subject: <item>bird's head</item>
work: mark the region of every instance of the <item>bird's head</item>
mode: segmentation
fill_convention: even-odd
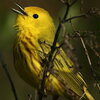
[[[19,8],[19,10],[14,9],[12,10],[18,13],[18,14],[16,22],[16,25],[20,31],[22,30],[26,30],[34,34],[35,31],[35,35],[40,34],[38,35],[43,34],[41,35],[45,34],[45,36],[53,33],[53,35],[55,31],[55,27],[52,19],[48,12],[42,8],[38,7],[27,7],[23,8],[17,4],[16,4]]]

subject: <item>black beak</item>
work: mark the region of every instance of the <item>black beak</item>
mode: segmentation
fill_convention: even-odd
[[[15,5],[19,8],[19,10],[12,8],[12,9],[14,12],[19,14],[28,16],[28,15],[20,5],[16,3]]]

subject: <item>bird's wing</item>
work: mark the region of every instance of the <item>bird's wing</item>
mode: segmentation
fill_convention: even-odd
[[[59,51],[56,50],[53,56],[54,57],[55,57],[53,61],[53,65],[52,72],[53,76],[57,78],[58,79],[60,83],[65,85],[65,87],[68,86],[66,87],[71,89],[69,90],[71,90],[75,93],[80,96],[84,93],[83,88],[84,85],[86,87],[87,86],[84,80],[83,79],[83,78],[80,72],[74,73],[74,69],[75,70],[73,62],[69,59],[61,47],[60,49],[57,50]],[[39,55],[42,60],[45,60],[48,56],[49,51],[50,53],[50,45],[44,42],[41,44],[40,43],[41,50],[39,51]]]
[[[74,92],[80,96],[83,94],[83,86],[87,87],[85,86],[87,86],[84,80],[83,81],[83,77],[82,77],[80,72],[75,73],[74,70],[75,70],[73,62],[68,58],[62,49],[60,49],[59,53],[56,57],[54,61],[54,68],[53,69],[57,70],[59,74],[57,75],[63,80],[66,85],[67,83],[67,87],[68,85],[70,89]]]

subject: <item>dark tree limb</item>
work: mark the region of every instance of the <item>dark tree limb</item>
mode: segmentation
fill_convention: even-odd
[[[74,19],[83,17],[87,17],[87,15],[95,14],[93,10],[92,12],[88,11],[87,13],[76,16],[75,16],[68,18],[67,19],[70,8],[79,0],[74,0],[69,3],[67,0],[59,0],[66,6],[66,10],[65,13],[63,17],[60,21],[58,27],[56,31],[55,37],[53,43],[51,47],[51,50],[48,55],[48,58],[45,59],[44,67],[43,72],[43,76],[42,77],[40,86],[38,92],[39,93],[38,98],[39,96],[38,100],[42,100],[45,95],[44,88],[45,90],[45,83],[47,76],[47,72],[51,71],[49,70],[52,69],[53,65],[53,59],[54,61],[53,55],[55,58],[56,54],[55,56],[54,54],[57,48],[56,46],[57,42],[60,32],[61,28],[62,28],[62,24],[66,24],[65,23]],[[87,53],[89,52],[86,52],[89,63],[91,64],[90,59],[88,54]],[[58,47],[60,48],[63,44],[63,43]],[[81,40],[82,44],[83,44],[82,38]],[[91,68],[92,70],[92,67]]]
[[[61,25],[63,21],[67,18],[70,7],[78,0],[74,0],[71,4],[67,2],[62,2],[62,0],[60,1],[66,5],[66,10],[62,20],[60,21],[57,29],[53,43],[53,45],[51,47],[51,51],[49,53],[48,59],[44,59],[46,60],[46,63],[44,65],[43,74],[40,86],[38,92],[38,100],[42,100],[45,94],[44,92],[46,77],[47,79],[47,74],[48,70],[52,68],[52,59],[54,58],[52,58],[56,49],[56,45],[59,35],[60,31],[62,27],[62,25]]]

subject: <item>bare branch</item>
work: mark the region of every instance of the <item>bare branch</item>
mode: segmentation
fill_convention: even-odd
[[[53,61],[56,56],[58,52],[58,49],[64,44],[62,43],[58,48],[56,47],[57,41],[60,33],[61,27],[62,29],[62,24],[64,24],[66,22],[70,21],[74,19],[83,17],[87,17],[87,15],[91,15],[92,13],[96,13],[94,12],[90,12],[88,11],[87,13],[80,15],[71,17],[71,18],[66,19],[68,16],[69,10],[71,7],[72,6],[77,2],[77,0],[73,0],[73,1],[69,3],[67,0],[59,0],[66,6],[66,10],[65,13],[63,17],[59,22],[58,28],[57,28],[54,40],[52,46],[49,47],[51,47],[51,51],[48,53],[48,57],[44,57],[46,58],[45,61],[43,71],[43,73],[40,86],[38,92],[38,96],[39,94],[38,98],[39,96],[38,100],[42,100],[45,95],[45,92],[44,91],[46,78],[48,77],[47,74],[47,72],[49,72],[51,68],[52,70],[53,65]],[[84,43],[83,39],[80,35],[80,34],[76,32],[80,38],[80,39],[85,50],[86,55],[92,71],[93,73],[93,69],[92,65],[91,60],[86,47]],[[94,74],[93,74],[94,76],[96,75]]]
[[[38,91],[39,92],[39,96],[38,100],[42,100],[43,97],[45,93],[44,94],[45,81],[47,77],[47,75],[48,69],[52,68],[52,61],[53,57],[52,59],[54,53],[56,49],[56,45],[59,35],[61,28],[62,25],[61,25],[63,21],[67,18],[70,6],[71,5],[67,2],[65,3],[66,5],[66,11],[64,15],[62,20],[60,22],[57,29],[53,43],[53,45],[51,47],[51,51],[49,53],[48,59],[46,59],[46,63],[44,65],[43,74],[40,87]],[[71,6],[73,5],[75,1],[74,1]],[[76,0],[76,1],[77,1],[78,0]]]
[[[90,66],[91,71],[94,78],[95,80],[96,76],[96,73],[95,75],[94,69],[92,65],[91,59],[87,49],[85,43],[83,39],[78,31],[75,32],[79,35],[79,36],[83,47],[85,51],[86,57],[87,55],[88,62]]]
[[[14,94],[15,100],[19,100],[18,99],[15,87],[12,79],[7,68],[7,64],[5,64],[4,60],[1,54],[0,55],[0,61],[3,69],[4,69],[6,76],[7,76],[10,83],[13,94]]]
[[[74,19],[86,17],[86,14],[81,14],[83,15],[74,16],[67,19],[62,23],[64,23],[70,21]]]

